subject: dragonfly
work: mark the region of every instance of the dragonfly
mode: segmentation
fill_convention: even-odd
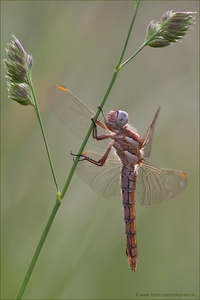
[[[106,117],[101,110],[101,118],[95,123],[93,120],[94,112],[88,107],[71,92],[62,85],[50,87],[47,97],[48,101],[57,115],[69,129],[73,133],[81,138],[87,132],[92,120],[94,124],[92,136],[94,141],[110,141],[106,145],[106,149],[103,155],[93,152],[85,151],[79,155],[80,159],[77,168],[77,172],[83,181],[91,187],[94,191],[102,196],[109,198],[117,198],[122,197],[122,202],[124,213],[124,218],[126,241],[126,254],[130,269],[135,272],[138,264],[138,248],[136,236],[136,198],[143,207],[153,207],[167,202],[178,195],[186,188],[187,178],[186,172],[158,167],[146,160],[150,155],[152,142],[154,131],[160,108],[158,108],[152,122],[143,138],[138,134],[136,129],[128,124],[128,113],[117,109],[110,111]],[[70,153],[76,156],[77,154]]]

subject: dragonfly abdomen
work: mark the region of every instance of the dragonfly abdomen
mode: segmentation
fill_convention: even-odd
[[[125,225],[126,241],[126,254],[128,258],[128,262],[131,270],[135,272],[137,268],[138,254],[136,235],[136,230],[135,209],[135,201],[136,179],[136,172],[127,168],[124,165],[122,168],[121,182],[122,196],[122,201],[124,209],[124,221]]]

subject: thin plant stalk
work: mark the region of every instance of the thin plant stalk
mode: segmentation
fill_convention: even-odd
[[[73,176],[76,167],[80,158],[76,157],[73,164],[68,176],[67,180],[61,193],[57,192],[57,199],[54,207],[48,221],[40,240],[37,247],[28,269],[21,286],[16,297],[16,299],[21,299],[23,295],[29,280],[34,269],[36,263],[45,241],[49,231],[57,212],[63,198],[67,190]],[[125,53],[133,26],[138,10],[140,2],[140,0],[137,0],[136,3],[134,13],[128,33],[123,49],[113,75],[110,83],[104,97],[100,106],[102,108],[104,105],[107,99],[111,89],[121,68],[119,68]],[[91,124],[79,150],[79,153],[82,153],[87,142],[91,134],[93,128],[93,124],[91,121]],[[96,115],[94,117],[94,121],[97,120],[101,110],[100,111],[100,107],[97,111]],[[37,113],[38,119],[40,119],[40,115],[39,114],[38,115],[39,109]],[[43,128],[41,121],[40,123],[41,129]],[[42,132],[44,132],[43,129]],[[45,140],[46,142],[46,137]]]
[[[119,66],[120,70],[122,68],[134,58],[144,47],[148,45],[149,41],[151,41],[153,38],[153,36],[151,37],[142,44],[137,50],[134,54],[121,64]]]
[[[61,203],[59,200],[56,200],[56,202],[50,216],[43,233],[37,247],[32,259],[29,267],[23,281],[21,286],[16,297],[16,299],[21,299],[23,295],[29,280],[34,269],[34,267],[38,259],[38,258],[43,246],[49,231],[54,219],[57,212]]]
[[[130,26],[124,45],[120,58],[117,64],[111,80],[104,97],[93,119],[94,119],[95,122],[97,120],[102,109],[108,97],[114,83],[121,68],[120,67],[122,61],[130,38],[131,33],[136,17],[139,8],[140,0],[139,0],[137,1],[136,1],[134,13]],[[61,193],[60,197],[62,200],[67,190],[75,170],[79,160],[79,156],[76,156],[68,177],[63,189],[62,193]],[[82,153],[89,138],[92,132],[94,124],[91,121],[91,124],[78,152],[78,155]]]
[[[34,106],[35,110],[39,123],[41,130],[45,145],[50,166],[53,178],[56,187],[57,193],[59,190],[59,186],[57,181],[56,176],[54,169],[53,164],[51,157],[49,148],[43,125],[42,119],[40,113],[40,111],[38,107],[35,93],[31,78],[30,79],[30,86],[31,88],[34,101]]]

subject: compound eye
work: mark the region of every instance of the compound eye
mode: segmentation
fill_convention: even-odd
[[[119,110],[116,121],[116,125],[121,128],[125,126],[128,122],[128,113],[124,112],[126,111],[121,111]]]

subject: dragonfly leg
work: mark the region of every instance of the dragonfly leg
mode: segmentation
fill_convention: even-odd
[[[93,129],[92,136],[95,140],[96,139],[97,133],[97,127],[96,123],[92,117],[91,120],[94,126]]]
[[[105,152],[103,156],[97,161],[91,158],[86,155],[87,153],[87,151],[85,151],[81,154],[74,154],[71,152],[70,154],[74,156],[79,156],[81,158],[80,161],[85,160],[98,166],[103,166],[105,163],[107,159],[113,145],[113,142],[111,142]]]
[[[102,108],[101,107],[101,106],[96,107],[100,110],[104,120],[105,125],[107,122],[107,120]]]
[[[102,129],[107,130],[107,129],[106,125],[102,123],[102,122],[98,120],[97,119],[96,123],[92,117],[91,120],[94,126],[93,128],[92,137],[97,140],[101,140],[110,138],[111,135],[110,134],[98,135],[97,130],[97,125],[102,128]]]
[[[106,134],[98,135],[97,129],[97,125],[102,128],[106,130],[107,129],[106,125],[105,125],[101,122],[97,120],[95,124],[93,117],[91,120],[92,121],[94,125],[92,135],[92,137],[98,141],[111,138],[113,134]]]

